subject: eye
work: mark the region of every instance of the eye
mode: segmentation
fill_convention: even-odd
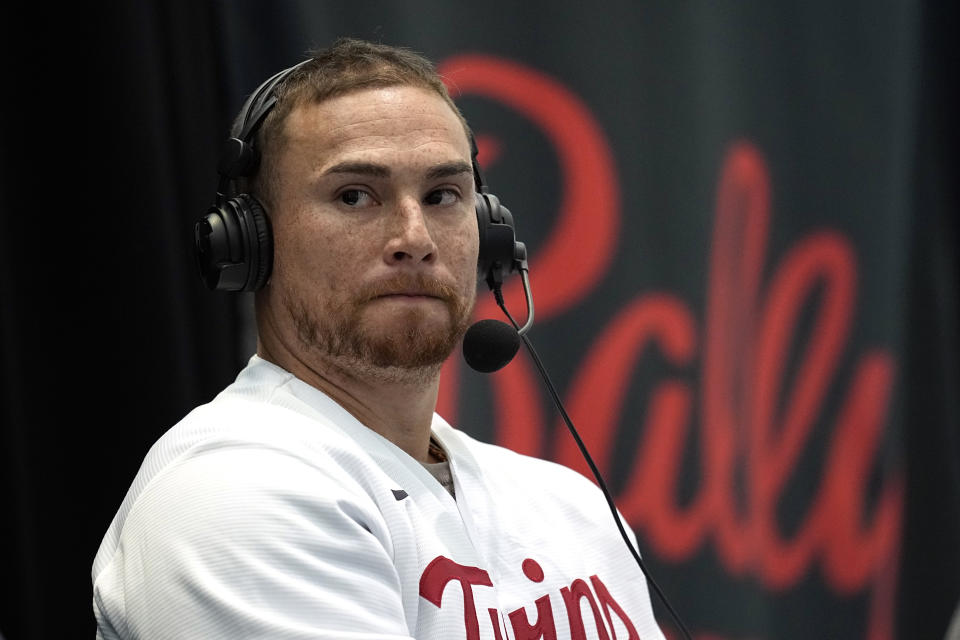
[[[344,204],[350,207],[358,207],[369,206],[374,203],[373,197],[365,191],[360,189],[346,189],[338,195],[339,200]]]
[[[437,205],[442,206],[455,204],[460,198],[459,192],[455,190],[446,188],[438,189],[431,192],[424,198],[424,202],[429,205]]]

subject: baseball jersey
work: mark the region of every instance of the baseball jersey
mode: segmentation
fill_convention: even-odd
[[[91,571],[98,639],[202,639],[475,640],[664,640],[651,610],[646,581],[623,542],[601,492],[592,482],[566,467],[475,440],[433,415],[432,433],[448,455],[455,499],[419,461],[365,426],[325,394],[255,355],[233,384],[168,430],[149,451],[98,551]]]

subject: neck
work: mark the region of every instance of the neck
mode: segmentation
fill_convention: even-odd
[[[389,440],[418,461],[430,463],[429,444],[433,415],[437,400],[441,365],[414,369],[395,367],[374,367],[365,363],[340,362],[333,358],[303,354],[289,348],[281,342],[271,342],[260,338],[257,347],[258,356],[277,365],[314,387],[322,391],[366,426]]]

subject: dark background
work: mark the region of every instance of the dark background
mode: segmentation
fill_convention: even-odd
[[[824,228],[839,233],[856,250],[858,290],[847,351],[828,404],[835,413],[859,354],[882,351],[897,364],[893,393],[871,482],[873,498],[886,479],[905,477],[904,513],[897,559],[893,637],[941,640],[960,595],[960,460],[957,173],[957,8],[948,2],[798,3],[608,3],[601,9],[575,2],[494,2],[461,9],[442,2],[116,3],[35,7],[4,19],[0,258],[0,582],[0,631],[7,639],[93,637],[90,568],[98,546],[147,448],[167,428],[230,381],[251,353],[249,300],[205,290],[192,269],[192,223],[212,201],[217,149],[243,97],[269,75],[300,60],[306,49],[348,34],[411,47],[439,62],[467,52],[521,63],[556,81],[584,104],[603,133],[617,172],[620,204],[618,239],[603,277],[573,305],[541,320],[531,334],[562,393],[567,393],[600,332],[636,297],[664,291],[685,302],[703,334],[716,187],[725,154],[735,140],[748,140],[763,153],[771,180],[771,217],[764,279],[801,241]],[[838,593],[815,568],[787,589],[769,589],[749,573],[730,573],[707,544],[679,562],[659,555],[638,526],[641,552],[692,631],[721,638],[867,638],[868,592]],[[547,243],[565,179],[548,139],[529,119],[486,95],[457,98],[474,129],[505,144],[486,178],[518,218],[518,228],[531,250],[535,286],[550,289],[563,273],[536,273],[536,251]],[[480,376],[460,371],[458,424],[479,436],[494,440],[496,391]],[[812,499],[833,423],[824,417],[784,500],[782,524]],[[653,354],[638,369],[620,419],[622,441],[635,443],[650,385],[671,370]],[[682,491],[692,495],[698,483],[696,440],[684,460]],[[614,487],[628,474],[635,449],[623,445],[610,464]],[[693,388],[703,380],[697,363],[678,373]],[[547,426],[555,422],[544,393],[539,401]],[[812,309],[800,331],[812,334]],[[552,441],[565,435],[545,426]]]

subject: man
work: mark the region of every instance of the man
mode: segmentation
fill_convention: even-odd
[[[645,581],[618,534],[602,495],[592,483],[569,469],[474,441],[435,414],[440,368],[463,335],[472,312],[477,281],[478,233],[471,141],[464,121],[429,62],[407,50],[344,39],[287,75],[272,93],[277,99],[256,135],[260,168],[241,185],[250,188],[272,227],[273,267],[255,299],[258,350],[233,384],[172,428],[153,446],[103,541],[92,570],[98,638],[337,638],[442,640],[512,638],[662,638],[651,611]]]

